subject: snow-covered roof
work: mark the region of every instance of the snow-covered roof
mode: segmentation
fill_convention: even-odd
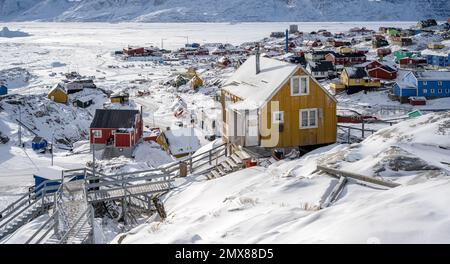
[[[336,101],[337,100],[302,67],[298,65],[270,58],[260,57],[260,72],[256,75],[256,56],[250,56],[224,84],[222,89],[238,97],[243,100],[243,102],[239,102],[231,106],[232,108],[239,109],[255,109],[259,108],[267,102],[289,79],[298,69],[302,69],[304,73],[308,75],[332,100]]]
[[[179,128],[181,129],[169,130],[165,131],[164,134],[167,140],[171,155],[177,155],[184,154],[197,151],[201,147],[199,139],[196,136],[193,128]]]
[[[40,167],[36,173],[34,173],[34,176],[37,176],[51,180],[54,180],[61,179],[62,175],[62,171],[66,170],[65,169],[57,166],[54,166],[50,167]]]
[[[94,99],[92,98],[94,97],[87,95],[85,96],[81,96],[76,98],[76,100],[81,102],[84,103],[88,102]]]
[[[422,80],[450,80],[450,72],[448,71],[418,71],[413,73],[415,75],[417,79]]]
[[[254,101],[259,105],[261,105],[269,99],[275,91],[279,89],[295,71],[299,69],[298,65],[263,57],[260,58],[260,72],[256,74],[256,56],[250,56],[225,83],[222,89],[227,91],[243,100],[250,99]]]

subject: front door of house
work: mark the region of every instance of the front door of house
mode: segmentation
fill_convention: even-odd
[[[246,128],[245,135],[245,146],[258,146],[259,144],[259,130],[258,115],[257,110],[246,110],[245,113],[245,130]]]

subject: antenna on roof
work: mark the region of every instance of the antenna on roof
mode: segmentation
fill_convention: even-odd
[[[256,46],[256,54],[255,52],[256,60],[256,74],[260,73],[260,51],[259,42]]]

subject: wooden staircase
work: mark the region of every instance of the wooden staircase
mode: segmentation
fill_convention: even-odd
[[[235,150],[231,156],[226,157],[226,159],[219,163],[210,170],[205,176],[209,179],[213,179],[222,177],[227,174],[229,174],[233,172],[241,170],[245,167],[244,160],[252,158],[251,157],[251,156],[245,152],[240,150]]]

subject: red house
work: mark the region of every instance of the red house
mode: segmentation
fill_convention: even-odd
[[[366,61],[366,57],[364,54],[354,53],[347,53],[343,54],[337,53],[329,53],[325,55],[325,60],[330,61],[335,65],[342,65],[347,66],[362,63]]]
[[[397,78],[397,70],[385,65],[382,65],[382,66],[367,70],[370,77],[375,78],[387,80],[393,80]]]
[[[422,67],[426,65],[427,65],[427,60],[424,58],[403,58],[399,60],[400,68],[413,68]]]
[[[90,127],[90,143],[97,149],[101,149],[107,147],[119,148],[123,151],[131,153],[135,145],[139,143],[143,135],[142,118],[142,114],[137,110],[128,110],[106,109],[97,109],[93,120]]]
[[[392,80],[397,78],[397,69],[388,66],[383,64],[378,61],[374,60],[375,61],[366,62],[360,65],[366,69],[369,76],[373,78],[388,80]]]
[[[124,54],[128,55],[129,56],[143,56],[145,53],[145,48],[143,47],[136,48],[128,47],[123,49]]]
[[[383,57],[388,55],[392,53],[391,49],[389,48],[379,48],[378,50],[377,48],[377,53],[378,57]]]

